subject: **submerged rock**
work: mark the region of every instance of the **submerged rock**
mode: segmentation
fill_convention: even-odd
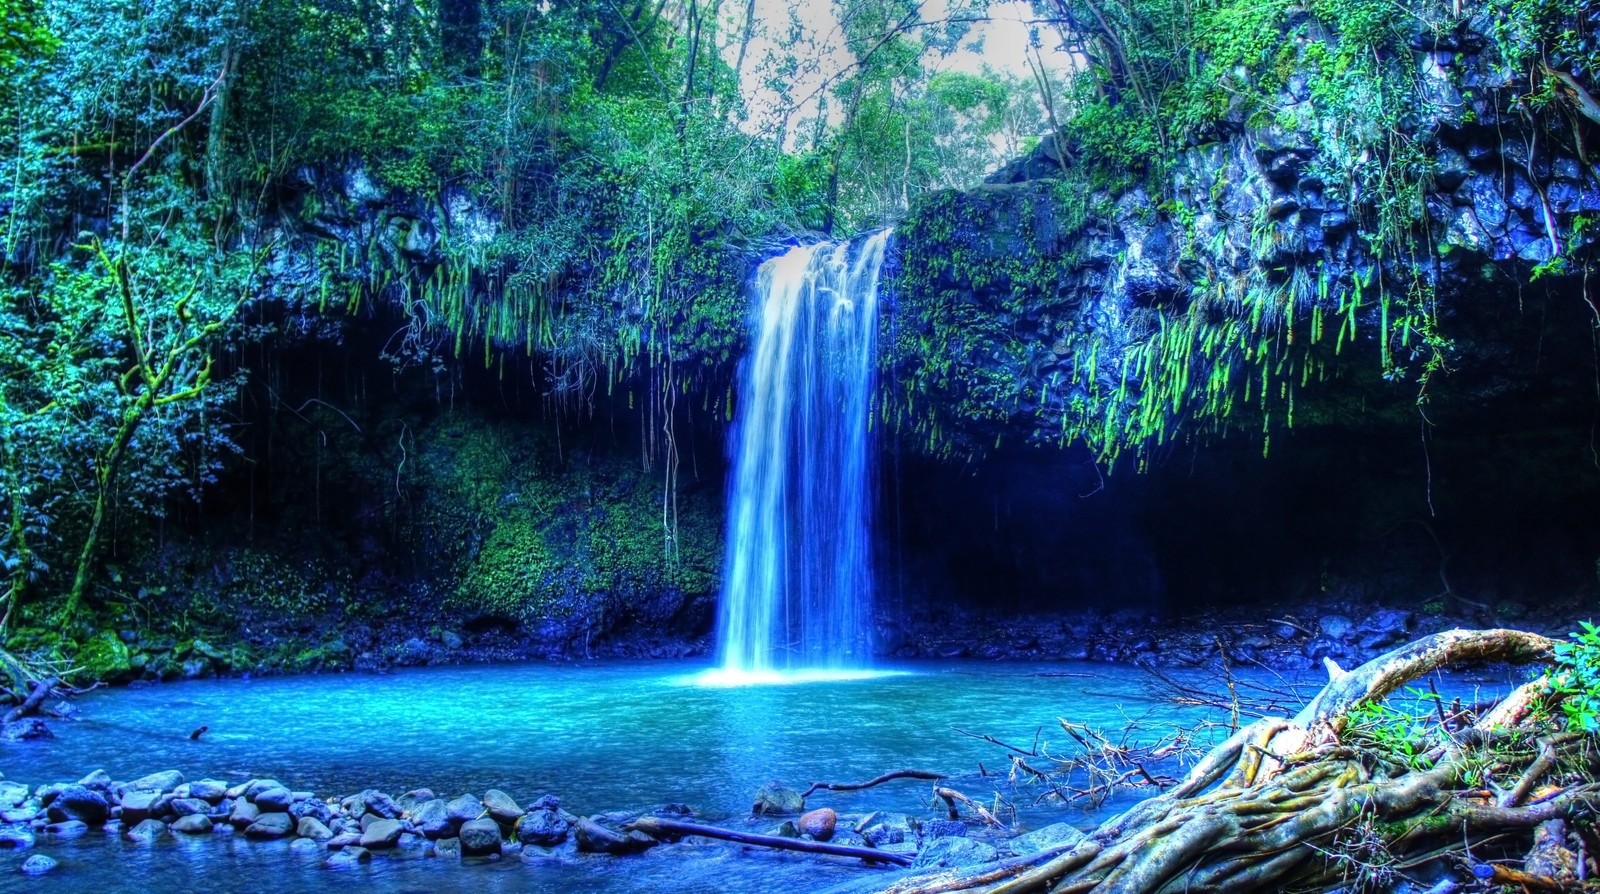
[[[142,843],[148,843],[167,835],[167,826],[158,820],[146,819],[124,832],[123,837],[127,840]]]
[[[201,814],[190,814],[179,817],[170,827],[173,832],[192,835],[203,834],[210,834],[213,830],[213,824],[210,818]]]
[[[43,854],[35,854],[25,859],[19,868],[23,874],[32,875],[43,875],[59,867],[59,862],[53,858]]]
[[[766,785],[759,789],[754,799],[752,813],[758,816],[779,816],[799,814],[804,810],[804,800],[798,791],[774,782]]]

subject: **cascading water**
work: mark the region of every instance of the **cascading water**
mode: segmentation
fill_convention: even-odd
[[[889,231],[881,231],[857,245],[825,243],[799,247],[762,265],[757,281],[758,317],[754,350],[744,369],[732,441],[733,465],[727,549],[719,622],[719,657],[722,673],[751,678],[861,670],[870,658],[869,616],[872,593],[870,529],[872,502],[869,468],[869,412],[873,373],[878,279]]]

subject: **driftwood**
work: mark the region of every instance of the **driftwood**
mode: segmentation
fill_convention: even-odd
[[[658,840],[669,841],[691,836],[705,837],[754,846],[816,854],[856,858],[870,862],[909,866],[912,862],[912,856],[867,848],[857,847],[810,840],[746,833],[719,827],[655,817],[641,817],[623,827],[628,831],[638,831]]]
[[[820,790],[843,792],[864,790],[892,780],[907,778],[931,781],[944,780],[945,775],[937,772],[912,769],[900,769],[883,774],[863,783],[848,783],[814,782],[801,795],[802,800],[808,798],[814,793]]]
[[[36,682],[30,694],[21,703],[6,714],[0,722],[7,723],[12,723],[38,711],[44,700],[48,698],[60,681],[53,677]]]
[[[1154,894],[1311,890],[1384,883],[1402,868],[1466,852],[1485,859],[1531,840],[1535,828],[1553,819],[1590,821],[1600,809],[1600,759],[1587,736],[1561,735],[1550,721],[1533,724],[1531,706],[1553,707],[1547,683],[1528,684],[1512,695],[1513,708],[1491,710],[1468,727],[1434,728],[1399,753],[1372,739],[1351,722],[1353,713],[1429,673],[1462,662],[1487,661],[1527,664],[1549,660],[1552,643],[1545,638],[1513,630],[1454,630],[1425,637],[1334,678],[1296,717],[1266,717],[1246,725],[1206,755],[1178,785],[1105,823],[1076,846],[997,885],[999,866],[978,868],[962,878],[930,873],[902,880],[889,889],[896,894],[937,894],[981,888],[989,894]],[[1488,778],[1512,787],[1504,799],[1484,790]]]

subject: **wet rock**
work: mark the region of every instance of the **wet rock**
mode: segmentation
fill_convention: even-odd
[[[24,874],[35,876],[46,874],[57,868],[60,862],[44,854],[35,854],[24,860],[18,870]]]
[[[492,818],[485,817],[469,821],[461,827],[459,837],[463,856],[484,856],[501,853],[501,837],[499,825]]]
[[[170,827],[173,832],[193,835],[200,834],[210,834],[213,830],[213,824],[210,818],[201,814],[190,814],[179,817]]]
[[[103,769],[97,769],[79,780],[77,784],[104,794],[110,794],[112,779]]]
[[[403,815],[403,809],[390,795],[374,789],[368,789],[355,796],[347,808],[352,815],[359,816],[364,813],[369,813],[385,819],[396,819]]]
[[[756,793],[751,812],[757,816],[781,816],[799,814],[804,810],[804,801],[799,792],[774,782],[764,786]]]
[[[358,846],[351,846],[343,849],[331,855],[323,864],[330,869],[344,869],[353,868],[359,865],[371,862],[372,857],[370,851]]]
[[[304,816],[299,819],[296,829],[296,834],[304,838],[309,838],[320,842],[332,839],[335,835],[324,823],[314,816]]]
[[[225,796],[227,785],[219,780],[202,780],[186,784],[188,788],[187,796],[207,802],[214,805],[220,803]]]
[[[330,839],[326,843],[329,850],[336,851],[351,847],[358,846],[362,834],[358,832],[344,832],[335,835]]]
[[[452,821],[446,802],[442,799],[435,798],[425,802],[411,812],[411,819],[421,833],[429,839],[437,839],[454,836],[457,824]]]
[[[183,774],[176,770],[169,770],[150,774],[128,783],[122,787],[124,791],[155,791],[163,793],[171,792],[185,781]]]
[[[833,837],[837,822],[837,814],[832,808],[824,807],[807,812],[800,817],[797,824],[798,829],[802,834],[807,835],[818,841],[828,841]]]
[[[287,788],[280,786],[258,790],[249,800],[255,804],[263,813],[287,813],[294,801],[292,793]]]
[[[969,831],[966,823],[958,820],[932,820],[923,823],[921,830],[921,836],[925,841],[945,837],[965,837]]]
[[[405,814],[413,814],[418,807],[429,801],[434,800],[437,796],[431,789],[421,788],[404,793],[395,801]]]
[[[294,829],[294,820],[285,812],[264,813],[253,823],[244,829],[246,837],[257,839],[278,839],[290,835]]]
[[[229,791],[229,796],[237,798],[241,797],[253,803],[258,795],[263,791],[280,788],[287,789],[287,787],[277,780],[258,778],[249,781]]]
[[[291,851],[299,851],[303,852],[320,850],[321,846],[319,842],[310,838],[300,837],[292,840],[289,846]]]
[[[559,810],[553,807],[532,810],[519,819],[514,828],[515,839],[525,845],[552,847],[560,844],[566,840],[573,825],[562,816]]]
[[[0,781],[0,807],[9,808],[17,806],[27,800],[30,794],[28,786],[13,781]]]
[[[359,846],[370,849],[386,849],[395,847],[399,840],[404,830],[400,822],[394,819],[377,819],[364,829],[359,840]]]
[[[35,843],[35,836],[25,829],[13,827],[0,828],[0,850],[23,850],[33,847]]]
[[[464,794],[448,803],[447,809],[450,820],[458,827],[465,823],[481,817],[484,813],[483,804],[477,797],[471,794]]]
[[[151,791],[139,791],[126,793],[121,800],[121,817],[125,823],[135,824],[153,815],[155,806],[162,797],[159,792]]]
[[[235,828],[243,830],[253,825],[262,816],[262,811],[256,805],[244,800],[239,800],[235,804],[228,817],[228,823]]]
[[[11,742],[31,741],[51,739],[55,736],[44,721],[38,718],[25,718],[16,721],[0,724],[0,741]]]
[[[993,846],[963,837],[942,837],[930,841],[918,852],[913,864],[914,869],[971,867],[996,860],[999,852]]]
[[[863,818],[858,824],[856,830],[870,846],[881,849],[889,845],[896,845],[905,842],[909,826],[906,816],[899,814],[887,814],[875,812]]]
[[[172,798],[169,803],[169,807],[172,813],[179,817],[198,814],[203,815],[208,814],[213,806],[203,800],[192,798]]]
[[[152,819],[146,819],[124,832],[122,837],[130,841],[141,843],[148,843],[167,835],[167,826],[159,821]]]
[[[289,809],[289,814],[298,820],[306,818],[313,818],[325,825],[331,824],[334,819],[333,809],[327,804],[315,798],[307,798],[296,801]]]
[[[92,826],[102,825],[109,817],[109,805],[104,795],[99,792],[81,785],[75,784],[62,789],[50,803],[47,814],[53,822],[63,822],[69,820],[77,820]]]
[[[48,823],[44,829],[47,835],[57,840],[68,840],[78,838],[88,834],[89,828],[85,823],[76,820]]]
[[[1331,614],[1322,617],[1319,621],[1319,629],[1322,635],[1333,641],[1343,641],[1349,639],[1354,631],[1354,623],[1347,616],[1336,614]]]
[[[1020,856],[1027,855],[1058,846],[1074,846],[1086,838],[1085,834],[1068,823],[1062,822],[1049,825],[1012,839],[1008,843],[1012,853]]]
[[[524,811],[507,793],[496,789],[490,789],[484,794],[483,805],[490,817],[503,826],[510,827],[523,815]]]

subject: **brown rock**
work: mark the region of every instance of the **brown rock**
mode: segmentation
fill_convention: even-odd
[[[828,841],[833,837],[838,819],[835,811],[831,808],[823,807],[806,812],[798,820],[798,828],[801,833],[809,836],[818,841]]]

